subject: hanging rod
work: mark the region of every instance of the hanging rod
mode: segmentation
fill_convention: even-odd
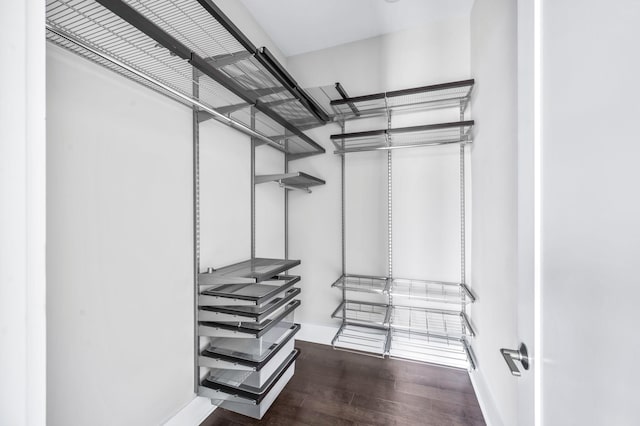
[[[440,141],[424,143],[420,143],[403,145],[392,146],[370,147],[362,147],[345,149],[345,150],[340,149],[334,150],[334,154],[343,154],[355,152],[378,151],[384,151],[401,149],[412,148],[416,148],[428,146],[436,146],[452,144],[467,144],[472,142],[469,140],[458,140],[454,141]]]
[[[250,136],[258,139],[283,152],[285,151],[284,147],[276,143],[264,135],[255,131],[243,124],[220,113],[214,109],[199,101],[176,90],[154,78],[141,72],[121,61],[94,48],[75,37],[60,30],[54,28],[47,22],[46,29],[59,36],[124,69],[174,95],[200,108],[210,114],[217,120],[234,128]]]

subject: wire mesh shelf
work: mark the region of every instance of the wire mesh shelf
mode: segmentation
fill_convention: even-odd
[[[270,55],[265,49],[257,50],[209,0],[194,1],[190,0],[151,0],[143,2],[131,0],[48,0],[46,6],[48,40],[56,44],[186,105],[197,105],[194,100],[229,118],[244,117],[243,123],[248,127],[251,123],[251,109],[256,110],[255,119],[256,125],[264,135],[263,141],[280,150],[299,157],[325,152],[323,148],[297,129],[324,124],[326,115],[307,94],[298,89],[295,82]],[[282,135],[287,135],[288,142],[285,146]]]
[[[293,172],[293,173],[266,175],[259,175],[255,177],[255,183],[257,184],[269,182],[278,182],[282,188],[289,189],[302,190],[310,193],[312,191],[308,188],[315,186],[323,185],[327,182],[323,180],[302,172]]]
[[[461,340],[465,335],[473,336],[475,334],[466,316],[463,312],[418,307],[400,306],[393,306],[391,309],[390,327],[397,330],[402,330],[422,333],[434,337],[438,337],[449,340]]]
[[[382,357],[386,354],[389,346],[389,330],[378,328],[365,327],[349,324],[343,324],[340,328],[332,341],[332,346],[337,349],[377,356]]]
[[[385,150],[457,143],[471,143],[471,130],[474,124],[473,120],[464,121],[417,126],[350,133],[335,134],[330,137],[336,148],[335,153],[339,154],[344,153],[377,150]]]
[[[245,261],[215,269],[211,268],[206,272],[198,274],[198,282],[201,288],[221,284],[232,284],[255,283],[263,281],[275,277],[279,274],[301,264],[299,260],[259,258],[254,258]]]
[[[390,332],[390,338],[389,357],[413,360],[459,368],[470,368],[470,363],[465,346],[464,341],[457,339],[449,339],[424,333],[407,330],[400,330],[392,329]]]
[[[384,294],[388,293],[390,283],[390,279],[385,277],[377,277],[361,275],[347,274],[342,276],[332,284],[332,287],[340,288],[340,289],[344,288],[350,291],[355,291],[369,293]]]
[[[464,300],[465,303],[471,303],[475,301],[475,297],[470,290],[465,284],[459,283],[405,279],[399,279],[397,278],[392,280],[389,294],[395,297],[408,298],[406,299],[434,302],[459,304]]]
[[[388,92],[355,97],[335,98],[329,103],[335,113],[335,118],[340,121],[372,116],[385,115],[392,111],[396,113],[410,110],[415,111],[423,109],[433,109],[462,106],[463,111],[468,103],[474,83],[473,79]]]
[[[369,302],[351,301],[346,300],[342,302],[332,315],[332,318],[340,319],[349,324],[355,324],[367,326],[388,327],[390,315],[389,305]]]

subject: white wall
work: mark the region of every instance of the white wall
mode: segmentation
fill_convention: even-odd
[[[257,48],[266,46],[269,50],[278,60],[284,66],[286,66],[287,60],[275,43],[271,39],[261,26],[257,22],[253,16],[246,8],[243,3],[237,0],[215,0],[215,3],[222,11]]]
[[[633,366],[640,353],[640,345],[635,335],[640,280],[637,273],[637,264],[640,257],[640,202],[637,185],[640,180],[640,170],[637,165],[640,148],[637,141],[638,99],[637,78],[640,73],[640,61],[636,51],[639,37],[640,3],[632,0],[612,2],[555,0],[543,2],[542,31],[542,242],[542,408],[544,425],[629,425],[638,423],[638,413],[640,372]]]
[[[6,32],[0,51],[3,60],[0,69],[0,375],[0,425],[44,425],[46,416],[46,319],[45,232],[46,220],[45,197],[46,174],[45,113],[45,77],[43,71],[45,64],[45,46],[42,22],[44,18],[44,1],[30,0],[19,2],[1,2],[0,7],[0,24]]]
[[[167,419],[192,398],[193,345],[192,304],[191,110],[52,45],[47,45],[47,130],[48,146],[47,165],[48,238],[47,253],[48,305],[48,403],[47,422],[51,425],[155,425]]]
[[[48,423],[54,425],[96,424],[115,425],[155,425],[167,420],[193,399],[192,123],[190,109],[49,44],[47,62],[48,118],[48,245],[47,256],[49,287],[48,339],[49,393]],[[200,126],[201,268],[222,266],[250,258],[250,138],[211,119]],[[284,192],[276,184],[257,187],[256,241],[258,257],[283,257],[284,248]],[[258,147],[256,157],[257,173],[282,173],[284,164],[282,154],[268,147]]]
[[[508,0],[476,0],[471,15],[471,72],[476,81],[472,103],[473,117],[476,121],[471,152],[473,194],[472,199],[472,230],[471,282],[479,298],[473,307],[473,319],[478,333],[473,345],[479,368],[472,374],[487,421],[494,425],[517,425],[517,379],[511,375],[499,351],[503,347],[514,348],[518,347],[517,332],[517,203],[517,44],[516,3]]]
[[[329,85],[339,81],[352,96],[469,78],[469,20],[454,19],[411,30],[356,42],[288,58],[289,70],[304,87]],[[459,253],[458,150],[449,148],[409,150],[394,154],[394,217],[399,218],[394,227],[394,276],[459,280]],[[336,124],[309,133],[327,149],[327,154],[293,162],[290,168],[311,173],[326,180],[327,184],[314,190],[313,194],[292,194],[290,208],[290,257],[303,259],[298,270],[303,277],[302,306],[296,319],[304,323],[336,327],[339,323],[329,318],[341,298],[340,292],[329,285],[339,277],[341,269],[340,214],[340,156],[335,155],[328,135],[341,132]],[[347,154],[346,180],[347,202],[347,273],[387,274],[386,153]],[[441,255],[438,263],[428,263],[434,253]],[[382,128],[386,127],[386,120],[368,124]],[[347,131],[355,131],[357,123],[348,123]],[[452,122],[458,119],[457,111],[449,112]],[[317,340],[330,343],[330,333]],[[450,242],[452,246],[442,250],[443,242]],[[402,125],[415,124],[402,118]]]

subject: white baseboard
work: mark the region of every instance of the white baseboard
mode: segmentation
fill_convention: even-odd
[[[164,424],[164,426],[197,426],[201,424],[217,407],[211,404],[211,401],[207,398],[196,396],[193,400],[184,407],[175,415]]]
[[[487,385],[483,374],[478,369],[469,373],[472,384],[487,426],[505,426],[498,411],[493,397]]]
[[[301,329],[295,337],[298,340],[327,345],[331,345],[331,341],[332,341],[339,328],[338,326],[329,326],[305,323],[301,323]]]

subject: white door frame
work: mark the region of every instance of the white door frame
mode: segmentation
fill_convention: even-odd
[[[46,421],[46,225],[46,197],[45,52],[45,3],[41,0],[5,1],[0,4],[0,25],[4,30],[5,36],[0,48],[3,65],[0,69],[0,197],[0,378],[0,424],[15,425],[44,425]]]
[[[530,369],[522,374],[518,382],[518,424],[522,426],[541,425],[541,398],[540,394],[541,358],[540,332],[541,328],[540,267],[540,217],[541,212],[540,195],[541,169],[540,165],[541,129],[540,89],[541,79],[541,36],[540,38],[542,0],[518,0],[518,284],[518,338],[527,345],[530,359]]]

